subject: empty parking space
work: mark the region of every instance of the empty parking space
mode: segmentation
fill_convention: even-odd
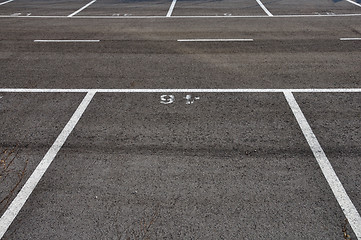
[[[350,94],[296,94],[301,107],[309,121],[323,148],[350,197],[354,203],[359,212],[361,211],[360,198],[361,194],[360,177],[360,166],[359,162],[361,157],[359,152],[360,138],[360,115],[361,111],[360,100],[360,94],[354,93]]]
[[[77,10],[89,2],[85,0],[68,0],[56,1],[52,0],[48,1],[34,0],[30,1],[24,0],[16,0],[0,7],[0,15],[27,16],[35,16],[39,15],[44,16],[67,16]]]
[[[228,16],[251,15],[266,15],[266,14],[255,0],[247,0],[237,1],[233,0],[215,1],[198,1],[178,0],[175,8],[173,12],[173,16],[202,16],[206,15],[211,16]]]
[[[295,15],[299,14],[316,15],[329,15],[340,14],[361,13],[361,7],[355,5],[349,2],[340,0],[317,0],[313,1],[301,0],[282,0],[278,1],[266,0],[262,3],[275,15],[290,15],[294,14]],[[353,2],[357,2],[356,0]]]
[[[80,13],[79,16],[93,15],[96,16],[100,15],[101,16],[166,16],[167,13],[171,4],[171,1],[165,0],[140,0],[134,1],[124,0],[120,1],[116,0],[107,0],[103,1],[98,1],[93,4],[85,10]]]
[[[316,234],[324,238],[335,239],[342,235],[341,223],[344,217],[311,152],[282,94],[191,94],[192,104],[187,104],[187,93],[176,93],[171,104],[161,104],[168,101],[171,93],[157,94],[125,94],[97,93],[77,126],[13,225],[17,227],[12,237],[19,239],[26,237],[41,238],[59,237],[64,238],[75,236],[80,239],[125,237],[146,235],[152,238],[174,238],[205,237],[213,239],[224,238],[310,238]],[[142,228],[142,223],[150,227],[145,233]],[[8,232],[13,232],[13,226]]]

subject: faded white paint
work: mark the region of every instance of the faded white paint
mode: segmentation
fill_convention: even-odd
[[[192,97],[192,95],[187,95],[183,98],[186,99],[186,104],[192,104],[196,101],[194,100],[198,100],[201,98],[199,97]]]

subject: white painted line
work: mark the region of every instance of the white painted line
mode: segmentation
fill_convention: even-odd
[[[0,5],[3,5],[10,2],[15,1],[13,0],[7,0],[9,1],[1,2]]]
[[[257,2],[260,6],[265,12],[268,16],[273,16],[273,15],[264,5],[260,0],[256,0]]]
[[[173,93],[279,93],[288,92],[311,93],[361,93],[361,88],[341,88],[319,89],[43,89],[21,88],[0,88],[0,92],[21,93],[78,93],[96,92],[103,93],[168,93],[166,92]]]
[[[323,174],[332,190],[333,193],[352,228],[357,238],[361,240],[361,219],[360,215],[354,205],[351,201],[335,172],[317,139],[312,130],[300,108],[293,95],[291,92],[285,91],[284,94],[289,105],[304,135],[319,165]]]
[[[12,202],[7,209],[0,219],[0,239],[1,239],[17,215],[23,206],[38,183],[54,159],[68,137],[81,117],[84,112],[92,99],[95,93],[94,91],[89,91],[86,95],[71,118],[48,151],[24,185],[20,191]]]
[[[335,17],[356,17],[361,16],[361,14],[344,14],[324,15],[320,15],[313,15],[277,15],[273,16],[263,15],[253,15],[245,16],[247,15],[239,16],[235,15],[229,16],[178,16],[172,16],[172,18],[188,19],[197,18],[271,18],[269,17],[276,18],[304,18]],[[92,16],[74,16],[71,18],[86,19],[166,19],[166,16]],[[19,15],[21,16],[5,15],[0,15],[0,18],[40,18],[49,19],[53,18],[56,19],[69,18],[66,16],[34,16],[36,15],[25,16]]]
[[[177,1],[178,0],[173,0],[168,12],[166,16],[167,17],[171,17],[173,11],[176,3]]]
[[[95,0],[93,0],[78,10],[67,16],[68,17],[72,17],[82,11],[86,8],[91,5],[95,2],[97,1]]]
[[[356,40],[361,40],[361,38],[340,38],[341,41],[356,41],[354,40],[358,41]]]
[[[346,1],[355,5],[361,7],[361,4],[355,2],[350,0],[346,0]]]
[[[255,40],[251,39],[179,39],[176,41],[181,42],[252,42]]]
[[[101,41],[99,40],[34,40],[34,42],[47,43],[66,43],[79,42],[92,43],[96,43]]]

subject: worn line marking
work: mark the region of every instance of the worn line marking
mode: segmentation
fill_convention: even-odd
[[[361,7],[361,4],[359,4],[355,2],[350,0],[346,0],[346,1],[355,5]]]
[[[181,42],[253,42],[253,39],[179,39],[176,41]]]
[[[68,17],[72,17],[82,11],[86,8],[91,5],[95,2],[97,1],[95,0],[93,0],[78,10],[67,16]]]
[[[277,93],[290,92],[313,93],[352,93],[361,92],[361,88],[341,88],[319,89],[43,89],[21,88],[0,88],[0,92],[6,92],[29,93],[54,93],[59,92],[80,93],[84,93],[92,91],[96,92],[107,93],[163,93],[167,92],[172,93]]]
[[[1,2],[0,5],[3,5],[10,2],[15,1],[13,0],[7,0],[9,1]]]
[[[361,40],[361,38],[340,38],[341,41],[350,41],[357,40]]]
[[[0,220],[0,239],[1,239],[25,203],[36,186],[50,165],[70,134],[86,109],[96,92],[94,91],[89,91],[84,98],[71,118],[48,151],[24,185],[20,191],[2,216]]]
[[[261,1],[262,0],[256,0],[257,2],[260,6],[265,12],[268,16],[273,16],[273,15],[264,5]]]
[[[77,42],[85,42],[87,43],[92,42],[90,43],[96,42],[100,42],[100,40],[34,40],[34,42],[47,43],[62,43]]]
[[[335,172],[333,168],[312,130],[300,108],[293,95],[290,91],[285,91],[284,94],[287,101],[302,131],[317,161],[320,167],[322,172],[331,188],[333,193],[352,228],[357,238],[361,240],[361,218],[355,207],[351,201]]]
[[[176,4],[177,0],[173,0],[170,7],[168,12],[166,16],[167,17],[171,17],[173,11]]]

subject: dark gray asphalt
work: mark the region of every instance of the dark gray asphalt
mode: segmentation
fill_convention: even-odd
[[[359,211],[361,210],[361,203],[359,200],[361,196],[360,173],[361,169],[359,164],[360,160],[360,120],[361,107],[360,94],[342,94],[297,94],[297,99],[313,130],[321,144],[336,172],[344,186],[348,194]]]
[[[66,16],[74,12],[89,2],[85,0],[68,0],[64,1],[48,0],[17,0],[4,5],[0,6],[0,15],[18,15],[25,16],[29,15],[36,16],[40,15],[47,16]]]
[[[310,239],[316,234],[324,239],[337,239],[341,232],[340,225],[344,217],[313,157],[282,94],[197,94],[201,99],[191,105],[185,105],[182,94],[177,94],[174,105],[160,105],[158,94],[98,94],[93,101],[79,124],[18,218],[22,222],[32,222],[31,226],[23,223],[12,236],[16,239],[30,238],[39,239],[53,238],[106,239],[129,237],[141,235],[141,221],[150,222],[153,214],[158,217],[150,229],[149,236],[153,239],[211,239]]]
[[[361,41],[342,42],[338,38],[360,36],[361,28],[358,23],[359,17],[339,17],[341,18],[251,19],[145,19],[99,20],[79,19],[67,20],[49,19],[45,21],[41,19],[3,19],[2,38],[0,44],[2,51],[0,62],[3,74],[2,82],[5,87],[55,88],[300,88],[357,87],[359,83],[360,69],[359,61]],[[219,43],[183,43],[175,40],[185,38],[253,38],[255,42]],[[34,39],[100,39],[101,43],[65,43],[33,43]]]
[[[275,15],[282,14],[288,15],[295,14],[312,14],[327,15],[338,14],[357,13],[361,13],[361,8],[346,1],[330,0],[317,1],[297,0],[281,0],[275,1],[273,0],[263,1],[263,2],[267,9]]]
[[[186,104],[185,93],[176,93],[174,104],[160,104],[160,93],[97,93],[67,141],[11,226],[4,239],[166,239],[343,239],[342,227],[345,217],[323,175],[282,93],[190,94],[201,98],[192,104]],[[68,19],[0,18],[0,50],[1,88],[360,88],[360,61],[361,41],[342,42],[339,37],[361,37],[360,16],[348,17],[272,18]],[[19,154],[15,166],[20,169],[25,159],[29,160],[27,178],[53,143],[85,95],[81,93],[0,93],[0,110],[3,123],[0,127],[0,145],[2,149],[19,145]],[[352,201],[360,213],[360,124],[360,94],[296,93],[295,97]],[[145,2],[122,2],[122,7],[99,1],[79,15],[110,15],[114,14],[153,15],[166,15],[170,2],[164,1],[145,9]],[[357,9],[344,2],[319,1],[311,6],[304,4],[296,11],[291,1],[265,2],[270,11],[279,14],[311,14],[331,10],[338,13],[357,13]],[[237,4],[233,1],[216,1],[206,2],[180,1],[174,11],[174,15],[221,15]],[[75,1],[70,4],[49,5],[44,8],[48,15],[67,15],[84,4]],[[176,40],[190,38],[252,38],[255,42],[185,43]],[[99,39],[101,43],[33,43],[37,39]],[[252,12],[252,3],[244,1],[242,7],[233,11],[235,15],[261,15],[263,9]],[[12,183],[0,186],[4,193]],[[0,13],[11,8],[3,4]],[[143,225],[150,226],[145,236]],[[349,226],[352,239],[356,238]]]

